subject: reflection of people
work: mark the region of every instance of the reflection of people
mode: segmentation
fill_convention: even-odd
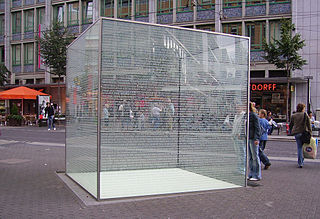
[[[303,145],[301,137],[302,137],[302,133],[307,130],[310,134],[312,133],[311,124],[309,116],[306,115],[305,110],[305,105],[301,103],[300,102],[297,106],[297,112],[292,115],[289,127],[291,134],[295,136],[296,143],[297,145],[298,163],[298,167],[301,168],[303,167],[304,163],[303,153],[302,148]]]
[[[52,103],[51,106],[49,102],[47,102],[47,107],[45,109],[45,115],[47,115],[48,121],[47,119],[48,127],[48,131],[50,131],[51,127],[52,126],[54,130],[56,130],[54,122],[54,108]]]
[[[106,126],[108,127],[109,115],[108,106],[106,103],[103,109],[103,117],[105,125]]]
[[[236,154],[238,158],[237,163],[239,172],[244,175],[245,173],[245,158],[244,160],[245,154],[245,140],[244,136],[245,130],[244,131],[245,125],[245,111],[241,108],[241,104],[236,106],[237,111],[233,121],[232,128],[232,133],[234,144],[234,149]],[[226,125],[230,126],[230,116],[228,115],[225,120],[226,124]]]
[[[154,106],[151,111],[153,126],[156,130],[159,126],[160,120],[160,112],[162,111],[159,107],[155,106]]]
[[[266,110],[262,109],[259,112],[259,117],[260,117],[259,121],[261,129],[262,129],[260,138],[259,147],[259,157],[261,161],[265,166],[264,168],[265,170],[269,168],[271,165],[271,164],[267,156],[264,152],[265,146],[266,148],[266,143],[268,139],[268,130],[269,130],[271,126],[270,126],[268,121],[266,118]]]
[[[309,116],[312,128],[314,128],[315,117],[313,115],[311,111],[308,112],[308,116]]]
[[[258,117],[256,113],[255,114],[255,109],[252,103],[250,103],[249,108],[249,148],[248,152],[249,166],[249,174],[248,176],[250,181],[259,181],[261,178],[261,167],[259,155],[259,148],[260,130],[260,126]]]
[[[39,116],[41,117],[43,117],[39,119],[41,119],[45,116],[45,113],[46,103],[44,99],[40,105],[40,109]]]

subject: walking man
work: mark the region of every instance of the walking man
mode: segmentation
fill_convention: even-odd
[[[47,107],[45,109],[45,115],[47,115],[48,121],[47,119],[48,127],[48,131],[52,130],[51,129],[51,125],[53,129],[56,130],[54,122],[54,108],[52,103],[51,106],[49,102],[47,102]]]

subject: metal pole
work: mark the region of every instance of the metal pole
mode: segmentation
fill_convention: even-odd
[[[177,154],[177,164],[179,167],[180,159],[180,127],[181,129],[180,120],[180,106],[181,90],[181,57],[179,57],[178,70],[179,78],[179,82],[178,87],[179,85],[178,92],[178,131]]]
[[[307,83],[308,83],[307,86],[307,113],[311,112],[310,111],[310,78],[306,79],[308,80]]]

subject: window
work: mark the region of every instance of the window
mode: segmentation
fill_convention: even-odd
[[[39,25],[43,26],[45,22],[45,8],[38,8],[37,11],[37,30],[39,29]],[[42,27],[41,28],[42,30]]]
[[[59,6],[54,6],[53,10],[54,22],[58,22],[63,23],[64,21],[64,10],[63,5],[57,5]]]
[[[223,33],[231,34],[236,35],[242,35],[242,24],[240,23],[234,23],[230,24],[223,24]]]
[[[262,50],[262,43],[265,38],[265,22],[256,22],[254,23],[247,23],[246,26],[246,36],[250,37],[251,39],[251,50]]]
[[[177,0],[177,10],[178,12],[191,11],[193,10],[193,5],[192,0]]]
[[[264,78],[265,76],[265,71],[263,70],[259,70],[255,71],[251,71],[250,74],[250,78]]]
[[[198,0],[198,7],[199,5],[198,9],[203,10],[213,9],[215,4],[215,0]]]
[[[196,30],[197,29],[209,31],[215,31],[215,25],[213,24],[211,25],[202,25],[196,26]]]
[[[270,4],[284,3],[289,3],[292,1],[290,0],[270,0]]]
[[[20,44],[18,45],[12,45],[12,65],[14,66],[21,65],[21,46]]]
[[[149,4],[149,0],[136,0],[135,3],[135,14],[137,17],[142,16],[148,16],[148,11],[149,7],[148,2]]]
[[[72,4],[68,4],[68,23],[67,21],[68,26],[77,25],[78,25],[79,21],[79,3],[70,3]]]
[[[270,21],[269,24],[269,28],[270,42],[274,43],[274,40],[278,40],[280,39],[281,31],[281,21]]]
[[[3,64],[5,63],[5,50],[4,46],[1,46],[0,49],[0,63]]]
[[[118,0],[118,17],[121,18],[126,18],[130,17],[131,11],[131,1],[129,0]]]
[[[82,13],[83,14],[82,19],[82,23],[86,24],[88,23],[92,23],[93,19],[93,2],[91,1],[86,1],[81,4],[83,4],[83,8]]]
[[[29,10],[24,12],[24,19],[25,23],[24,21],[25,27],[24,25],[25,32],[33,32],[34,30],[34,10]]]
[[[14,12],[16,13],[12,13],[12,32],[13,34],[20,33],[21,33],[21,12]]]
[[[223,0],[223,8],[238,7],[242,7],[242,0]]]
[[[4,30],[5,32],[4,27],[5,29],[5,24],[4,15],[0,15],[0,35],[4,35]]]
[[[27,43],[29,44],[24,44],[24,63],[25,65],[29,65],[34,63],[34,50],[33,43]]]
[[[251,6],[265,4],[266,2],[266,0],[246,0],[246,6]]]
[[[26,79],[26,84],[34,84],[34,79]]]
[[[107,17],[113,17],[114,7],[114,1],[112,0],[101,0],[102,7],[101,8],[102,12],[101,10],[101,15]]]
[[[158,14],[171,13],[172,13],[173,9],[173,0],[158,0],[157,11]]]

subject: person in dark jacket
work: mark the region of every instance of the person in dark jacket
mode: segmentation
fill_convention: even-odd
[[[248,179],[251,181],[259,181],[261,178],[261,165],[259,155],[259,148],[260,130],[260,126],[258,117],[256,113],[256,111],[252,103],[250,101],[249,110],[249,145],[248,152],[249,166],[249,170]]]
[[[48,131],[50,131],[51,127],[52,126],[54,130],[56,130],[54,122],[54,109],[52,104],[51,106],[49,102],[47,102],[47,107],[45,109],[45,115],[46,115],[48,119],[47,118],[48,127]]]
[[[297,106],[297,112],[292,115],[291,120],[289,126],[290,133],[295,136],[296,144],[297,144],[298,160],[298,168],[302,168],[304,164],[303,152],[302,148],[303,144],[301,138],[302,134],[305,130],[309,132],[310,134],[312,133],[311,124],[309,116],[305,113],[305,105],[301,103],[300,102]]]

